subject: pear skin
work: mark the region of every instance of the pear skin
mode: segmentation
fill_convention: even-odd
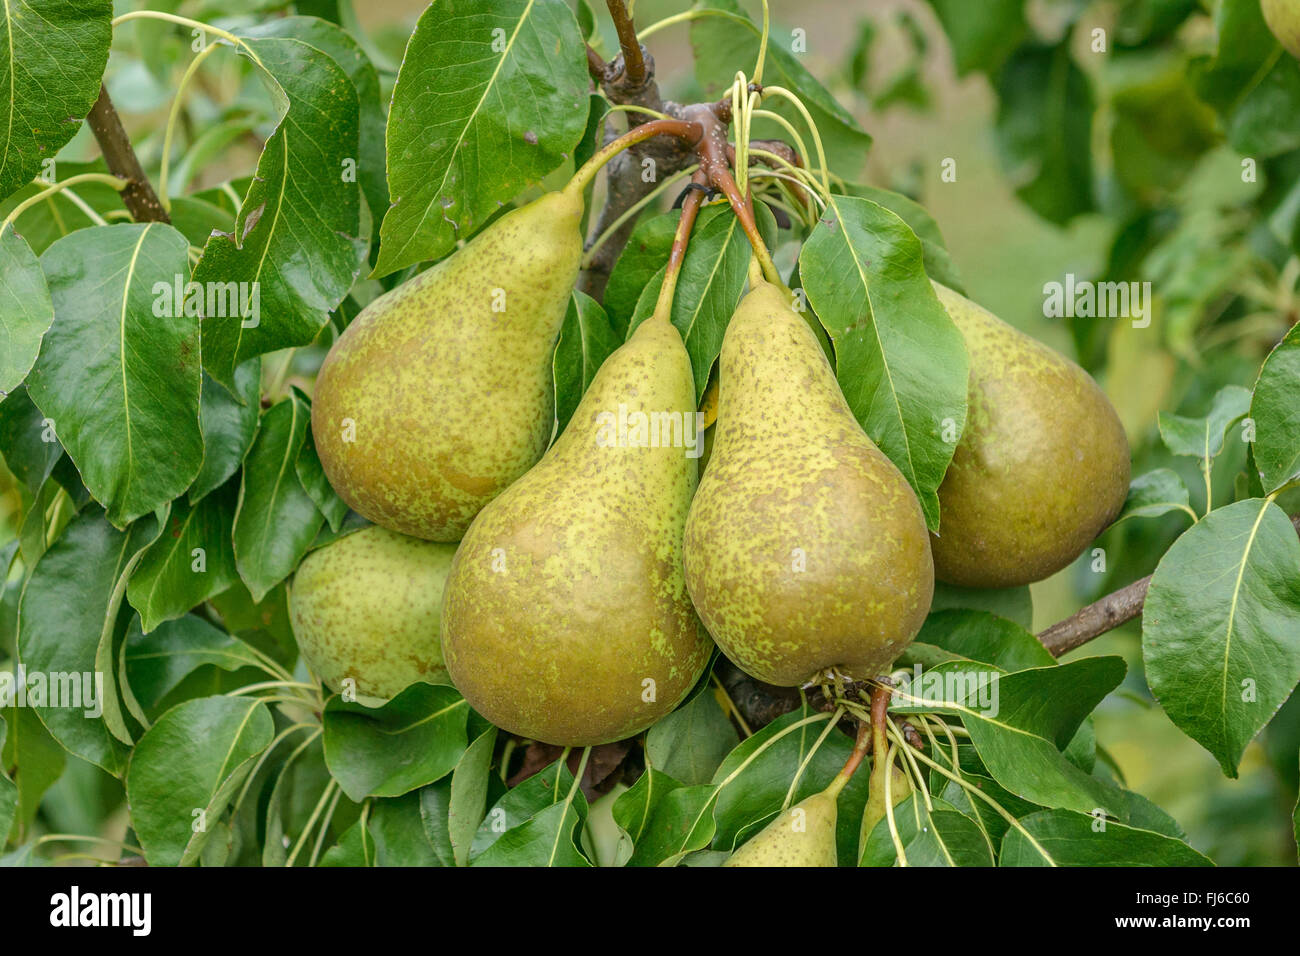
[[[673,710],[701,677],[712,645],[700,627],[685,588],[681,563],[681,536],[697,478],[697,460],[683,446],[695,432],[694,384],[689,358],[677,330],[663,319],[642,322],[628,341],[605,360],[566,429],[540,463],[483,509],[468,531],[453,563],[444,601],[442,635],[452,681],[476,711],[513,734],[560,746],[590,746],[633,736]],[[675,415],[687,434],[664,435],[656,448],[639,443],[650,435],[628,430],[626,444],[618,444],[620,418],[633,425],[638,415]]]
[[[1129,445],[1118,415],[1095,381],[1079,366],[951,290],[935,283],[936,294],[963,335],[970,355],[969,409],[966,426],[940,490],[940,528],[932,543],[937,578],[945,582],[966,587],[1001,588],[1022,585],[1044,579],[1072,562],[1117,515],[1127,496],[1130,473]]]
[[[1261,9],[1267,25],[1277,40],[1292,56],[1300,58],[1300,0],[1261,0]]]
[[[579,188],[551,193],[503,216],[453,255],[370,303],[352,322],[331,349],[317,377],[311,422],[316,445],[330,484],[352,508],[374,523],[406,534],[437,541],[457,542],[480,509],[539,460],[552,435],[554,412],[551,360],[580,263],[582,199]]]
[[[837,867],[836,829],[837,819],[836,798],[827,793],[819,793],[809,797],[781,813],[761,831],[745,843],[723,863],[723,867]]]
[[[300,565],[290,587],[290,614],[295,638],[306,661],[327,686],[338,692],[347,678],[353,678],[358,696],[379,702],[392,697],[414,682],[447,683],[439,636],[441,599],[456,545],[424,541],[374,526],[358,530],[309,554]]]
[[[758,680],[781,686],[801,685],[828,667],[864,680],[884,671],[917,634],[931,603],[934,582],[928,532],[919,502],[900,471],[870,440],[855,418],[813,333],[790,305],[787,294],[766,282],[758,284],[741,302],[727,330],[721,351],[719,411],[711,456],[687,521],[684,554],[686,579],[692,599],[708,631],[735,664]]]

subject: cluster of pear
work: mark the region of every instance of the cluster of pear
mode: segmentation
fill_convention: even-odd
[[[728,326],[720,355],[717,423],[703,478],[683,439],[698,409],[691,364],[680,334],[662,313],[644,320],[603,363],[566,428],[555,441],[551,362],[581,258],[582,189],[576,183],[502,216],[452,256],[371,303],[340,336],[319,371],[313,403],[312,430],[327,477],[346,503],[375,525],[317,550],[304,561],[291,588],[291,613],[302,653],[326,683],[338,690],[350,677],[360,698],[389,698],[410,682],[448,677],[479,713],[514,734],[569,747],[631,737],[674,709],[701,677],[715,641],[739,667],[769,684],[797,685],[829,672],[866,679],[886,670],[917,633],[931,605],[935,579],[976,587],[1003,587],[1040,579],[1070,562],[1116,514],[1128,488],[1128,447],[1115,412],[1086,372],[942,286],[936,290],[969,345],[972,368],[968,425],[941,490],[942,533],[932,537],[910,485],[857,422],[810,327],[793,308],[788,290],[755,278]],[[639,420],[663,427],[610,436],[609,419]]]

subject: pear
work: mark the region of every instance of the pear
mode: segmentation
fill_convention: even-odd
[[[550,440],[554,424],[551,360],[580,264],[583,202],[580,185],[572,184],[506,214],[448,258],[373,301],[351,323],[328,353],[317,378],[312,413],[313,435],[330,484],[353,509],[376,524],[407,534],[436,541],[457,542],[480,509],[538,461]]]
[[[721,865],[727,867],[837,867],[836,831],[837,817],[836,798],[827,791],[809,797],[779,815],[761,831],[744,844]]]
[[[1291,55],[1300,58],[1300,0],[1261,0],[1261,9],[1265,20],[1270,30],[1278,41]]]
[[[966,426],[939,492],[940,528],[932,544],[937,578],[950,584],[981,588],[1004,588],[1041,580],[1071,563],[1115,517],[1125,501],[1131,473],[1127,437],[1115,410],[1097,384],[1082,368],[951,290],[934,283],[939,298],[963,336],[970,354],[969,408]]]
[[[678,331],[665,319],[656,316],[638,326],[631,338],[605,360],[562,435],[536,466],[482,510],[466,534],[452,566],[444,600],[442,632],[448,669],[454,683],[476,711],[513,734],[560,746],[591,746],[632,736],[673,710],[702,675],[712,647],[689,602],[681,568],[681,538],[697,475],[698,440],[691,364]]]
[[[759,280],[740,303],[725,334],[721,352],[719,409],[712,454],[688,518],[683,551],[687,585],[705,626],[732,662],[758,680],[781,686],[802,685],[829,667],[856,678],[871,678],[884,671],[918,632],[931,602],[934,582],[928,532],[919,502],[900,471],[869,439],[849,408],[817,339],[778,287]]]
[[[367,703],[388,700],[414,682],[447,683],[438,631],[443,590],[456,545],[423,541],[373,525],[347,535],[309,554],[299,567],[290,590],[290,613],[293,630],[303,657],[328,687],[342,691],[346,678],[354,679],[357,697]]]

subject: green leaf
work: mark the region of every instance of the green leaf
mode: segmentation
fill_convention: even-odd
[[[480,860],[487,860],[486,865],[555,866],[589,866],[573,844],[573,827],[586,816],[586,799],[573,783],[573,776],[562,761],[556,761],[502,796],[489,811],[475,834],[469,853],[472,866],[483,865]],[[506,844],[497,846],[508,837]]]
[[[15,704],[8,712],[8,734],[0,751],[0,771],[4,766],[21,768],[17,776],[17,804],[16,817],[21,825],[30,825],[35,818],[44,794],[63,774],[67,761],[67,752],[48,732],[31,707],[19,707]]]
[[[51,421],[46,420],[43,414],[32,402],[25,387],[20,387],[0,401],[0,451],[10,472],[23,483],[32,494],[38,494],[63,453]]]
[[[1016,623],[987,612],[975,610],[948,610],[930,614],[915,640],[940,647],[971,660],[992,665],[1006,672],[1013,672],[1033,668],[1054,666],[1057,662],[1035,636]]]
[[[24,240],[14,232],[12,227],[2,227],[0,231],[0,400],[21,384],[37,358],[42,339],[54,319],[53,307],[44,274],[34,253]]]
[[[1028,43],[1018,49],[1004,65],[997,80],[999,103],[996,131],[1004,166],[1016,187],[1017,195],[1038,214],[1053,223],[1064,224],[1077,215],[1094,209],[1091,140],[1094,102],[1088,79],[1071,58],[1069,42],[1064,41],[1054,47]]]
[[[265,836],[262,847],[261,862],[263,867],[280,867],[289,865],[289,858],[312,819],[312,815],[331,779],[325,764],[319,738],[309,735],[300,741],[277,771],[265,812]],[[303,847],[292,860],[293,866],[305,866],[310,860],[310,851]]]
[[[929,0],[947,35],[958,74],[963,76],[975,69],[988,73],[995,72],[1028,33],[1022,0],[986,0],[978,5],[965,0]]]
[[[323,717],[325,758],[335,779],[348,797],[357,802],[368,796],[398,796],[438,780],[454,769],[467,748],[466,725],[469,709],[464,699],[450,686],[415,683],[382,707],[374,709],[345,701],[337,695],[328,700]]]
[[[165,533],[144,553],[128,585],[127,598],[140,614],[144,632],[148,633],[164,621],[180,617],[209,598],[224,591],[238,579],[231,537],[238,490],[234,481],[191,506],[183,497],[175,501]]]
[[[166,224],[114,224],[76,232],[54,243],[41,257],[56,314],[27,382],[32,400],[55,424],[58,435],[91,494],[106,507],[109,520],[119,529],[182,493],[198,474],[203,454],[199,421],[200,375],[198,321],[171,302],[170,291],[188,275],[188,244],[181,234]]]
[[[448,815],[448,838],[453,849],[456,866],[465,866],[468,862],[473,839],[484,816],[493,751],[497,737],[497,728],[491,727],[472,742],[461,758],[452,774]]]
[[[609,320],[600,304],[581,291],[574,289],[553,357],[553,372],[558,433],[563,431],[582,397],[603,362],[622,342],[610,326]]]
[[[388,181],[392,202],[381,225],[382,244],[375,275],[385,275],[423,260],[441,258],[485,224],[489,216],[526,186],[536,183],[570,157],[586,129],[589,82],[582,39],[573,13],[564,0],[436,0],[424,11],[409,41],[393,93],[388,130]]]
[[[1114,523],[1133,517],[1153,517],[1177,510],[1190,512],[1189,492],[1181,476],[1171,469],[1159,468],[1132,480],[1124,506]]]
[[[944,432],[960,434],[966,420],[969,362],[964,340],[937,297],[924,271],[920,241],[900,218],[877,203],[855,197],[833,196],[798,259],[807,299],[834,341],[838,379],[851,409],[875,444],[896,464],[918,495],[930,529],[938,530],[940,519],[937,491],[956,447],[956,441],[944,441]]]
[[[51,158],[71,139],[98,97],[112,35],[112,4],[106,0],[8,0],[0,10],[0,90],[6,91],[0,110],[0,199],[34,179],[45,159]]]
[[[330,533],[338,534],[348,513],[348,506],[329,483],[315,446],[314,436],[309,428],[293,469],[303,489],[326,519]]]
[[[386,102],[382,97],[378,73],[358,41],[342,28],[325,20],[309,16],[287,16],[265,23],[246,35],[273,36],[298,39],[329,55],[348,76],[356,90],[359,102],[359,152],[356,157],[356,177],[374,216],[378,217],[388,208],[389,200],[385,169]]]
[[[939,225],[925,208],[905,195],[885,189],[864,185],[847,184],[843,186],[843,193],[874,202],[900,217],[916,235],[922,246],[925,271],[929,277],[955,290],[964,294],[964,287],[956,267],[948,252]]]
[[[209,697],[184,702],[163,715],[143,736],[134,751],[125,777],[132,824],[150,866],[190,865],[196,861],[208,837],[209,828],[219,821],[236,789],[243,783],[255,760],[271,742],[274,724],[265,704],[255,699],[239,697]],[[194,826],[202,818],[204,828]]]
[[[1217,757],[1225,774],[1233,777],[1247,744],[1286,700],[1300,678],[1300,541],[1290,520],[1277,505],[1262,499],[1245,499],[1212,512],[1177,539],[1161,560],[1152,577],[1143,612],[1143,652],[1148,683],[1171,721]]]
[[[1015,828],[1009,829],[1003,840],[999,861],[1001,866],[1213,866],[1211,861],[1181,841],[1147,830],[1134,828],[1112,821],[1102,821],[1091,815],[1063,809],[1047,809],[1023,818],[1020,822],[1026,834]]]
[[[1300,476],[1300,326],[1294,326],[1273,350],[1263,365],[1254,389],[1250,410],[1255,429],[1254,454],[1265,492],[1270,494]]]
[[[188,614],[176,620],[164,622],[149,634],[142,633],[138,616],[133,620],[125,638],[124,658],[126,675],[132,694],[146,712],[153,714],[169,693],[197,668],[211,666],[230,672],[249,667],[262,668],[260,661],[243,642],[223,632],[196,615]]]
[[[762,80],[765,85],[778,85],[792,91],[802,99],[820,132],[830,167],[851,178],[864,166],[872,141],[856,120],[800,61],[806,57],[791,52],[792,31],[777,24],[773,26]],[[758,55],[762,29],[745,14],[737,0],[698,0],[694,8],[722,11],[723,16],[706,16],[692,20],[690,30],[691,45],[694,52],[696,78],[708,96],[722,95],[735,80],[735,70],[742,69],[752,75]],[[810,149],[812,142],[801,114],[787,103],[773,96],[764,106],[782,115],[799,129]],[[754,124],[754,138],[789,138],[786,130],[770,121],[759,119]]]
[[[813,714],[806,708],[782,716],[743,742],[728,755],[714,775],[715,801],[713,815],[717,830],[712,843],[714,849],[730,851],[769,823],[781,810],[825,788],[844,765],[853,746],[848,736],[833,729],[813,751],[819,737],[826,731],[828,714]],[[868,774],[856,775],[838,797],[837,848],[840,861],[851,861],[856,853],[859,837],[859,825],[866,802]],[[802,767],[797,787],[791,786]]]
[[[1229,385],[1217,392],[1207,415],[1203,417],[1186,417],[1161,411],[1158,418],[1159,428],[1163,442],[1173,454],[1206,460],[1215,458],[1223,450],[1227,429],[1250,412],[1251,391],[1241,386]]]
[[[261,30],[249,30],[240,54],[254,57],[267,76],[273,98],[282,109],[282,120],[263,148],[255,176],[240,207],[234,233],[209,237],[192,279],[212,297],[215,289],[227,290],[210,315],[206,301],[202,327],[204,367],[217,382],[234,391],[234,369],[254,355],[311,342],[350,289],[365,257],[369,241],[361,233],[361,189],[344,175],[347,164],[359,156],[358,94],[346,72],[328,55],[298,39],[260,35]]]
[[[686,785],[696,785],[709,783],[722,761],[739,742],[737,732],[724,713],[713,693],[708,690],[689,699],[687,703],[652,726],[646,736],[647,762],[657,770]]]
[[[373,842],[373,865],[384,867],[435,867],[444,865],[428,838],[422,820],[420,794],[410,793],[398,798],[373,801],[369,824],[369,832]]]
[[[585,800],[580,791],[572,794],[563,801],[541,811],[521,826],[507,831],[486,851],[471,863],[475,866],[587,867],[592,865],[575,845],[575,831],[585,817]]]
[[[611,272],[602,302],[613,328],[621,341],[627,336],[638,301],[646,288],[652,284],[667,262],[673,242],[680,213],[676,211],[652,216],[644,216],[637,224]]]
[[[896,829],[903,848],[903,856],[908,866],[971,867],[988,867],[993,865],[993,852],[987,836],[976,822],[937,796],[932,798],[933,810],[927,810],[924,801],[914,793],[893,808]],[[887,819],[882,819],[874,828],[864,847],[859,866],[894,866],[898,861],[898,854],[890,833]]]
[[[189,501],[194,503],[225,483],[238,469],[250,447],[257,430],[260,402],[261,359],[254,358],[237,367],[234,374],[235,389],[233,395],[205,373],[201,391],[200,416],[204,448],[203,462],[198,475],[189,490]]]
[[[295,465],[304,443],[309,419],[309,410],[297,397],[291,396],[266,411],[244,466],[233,530],[233,545],[237,569],[255,601],[261,602],[267,592],[291,573],[306,553],[325,518],[299,480]]]
[[[451,779],[445,776],[443,779],[419,790],[420,812],[426,839],[432,848],[440,866],[451,867],[457,866],[454,849],[451,844],[449,823],[450,819]]]
[[[1234,150],[1244,155],[1264,158],[1290,151],[1300,145],[1300,131],[1291,120],[1300,108],[1300,65],[1278,45],[1264,21],[1258,0],[1222,0],[1215,8],[1215,23],[1218,40],[1217,55],[1203,63],[1195,79],[1197,93],[1219,111],[1229,142]]]
[[[3,763],[0,763],[0,847],[6,844],[8,836],[18,815],[19,793],[17,785],[5,772]],[[7,739],[7,724],[4,716],[0,714],[0,751],[2,751]]]
[[[114,590],[138,554],[156,538],[161,526],[153,517],[136,523],[126,532],[116,531],[95,507],[75,517],[38,561],[24,590],[19,610],[18,651],[28,675],[68,675],[68,682],[60,681],[62,695],[82,687],[87,674],[95,676],[94,702],[81,697],[80,706],[53,706],[52,687],[43,704],[31,704],[51,734],[70,752],[119,777],[125,769],[128,749],[101,717],[86,715],[102,708],[104,716],[116,712],[118,705],[113,681],[115,668],[99,666],[116,658],[111,652],[118,633],[118,608],[113,605]]]
[[[1014,622],[1029,631],[1033,625],[1033,602],[1029,586],[1000,589],[981,589],[960,587],[936,581],[934,596],[931,606],[931,613],[951,609],[984,610]]]
[[[1100,781],[1084,773],[1062,754],[1087,716],[1123,678],[1126,665],[1117,657],[1092,657],[1065,664],[999,675],[962,662],[945,663],[924,672],[920,687],[913,681],[904,691],[913,698],[923,698],[919,706],[904,696],[907,705],[893,708],[901,713],[916,709],[960,715],[974,747],[992,777],[1013,794],[1039,805],[1064,807],[1088,813],[1099,807],[1118,817],[1121,810],[1113,794]]]

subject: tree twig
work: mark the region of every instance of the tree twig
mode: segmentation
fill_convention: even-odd
[[[1039,640],[1053,655],[1058,657],[1104,634],[1141,614],[1151,579],[1150,575],[1114,592],[1083,608],[1070,617],[1046,629],[1038,635]],[[1300,515],[1290,517],[1300,534]]]
[[[607,6],[615,27],[622,52],[623,69],[628,85],[634,87],[644,86],[649,78],[649,73],[641,45],[637,39],[635,26],[623,0],[607,0]]]
[[[126,132],[105,88],[101,84],[101,91],[86,120],[99,145],[109,171],[129,182],[120,194],[123,202],[135,222],[170,222],[170,218],[162,206],[139,162]]]

